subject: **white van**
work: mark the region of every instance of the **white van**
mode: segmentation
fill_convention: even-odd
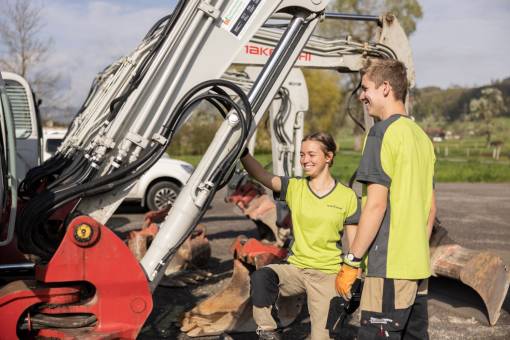
[[[146,207],[151,210],[158,210],[173,204],[182,187],[188,180],[194,170],[193,166],[186,162],[179,160],[170,158],[166,153],[156,163],[156,164],[143,174],[125,199],[127,201],[139,201],[143,207]],[[43,150],[44,160],[50,158],[57,150],[65,136],[67,130],[59,129],[44,129],[43,138]]]

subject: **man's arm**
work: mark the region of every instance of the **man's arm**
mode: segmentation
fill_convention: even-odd
[[[349,239],[350,246],[349,252],[358,258],[362,258],[375,238],[379,229],[385,213],[387,205],[388,188],[383,185],[373,183],[367,185],[367,200],[365,206],[362,211],[360,220],[356,230],[354,239],[351,244]],[[344,299],[349,300],[351,297],[351,288],[353,283],[360,274],[361,268],[351,267],[344,257],[344,262],[348,265],[342,265],[340,271],[337,275],[335,282],[335,287],[337,291]]]
[[[436,192],[432,191],[432,199],[431,206],[428,219],[427,225],[428,239],[430,239],[434,223],[436,215],[437,210],[436,205],[435,193]]]
[[[242,157],[241,161],[245,169],[248,173],[251,176],[268,188],[276,192],[280,192],[282,186],[280,177],[276,176],[273,174],[265,170],[263,166],[253,157],[249,153]]]
[[[357,230],[357,225],[345,225],[345,231],[347,238],[349,252],[352,247],[353,242],[355,238]]]
[[[365,254],[375,238],[379,229],[387,208],[388,188],[385,186],[373,183],[367,185],[367,200],[364,208],[363,208],[360,220],[354,240],[350,249],[350,251],[355,257],[362,258]]]

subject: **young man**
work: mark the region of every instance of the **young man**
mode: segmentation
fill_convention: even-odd
[[[430,273],[429,238],[435,216],[435,199],[433,189],[433,180],[435,159],[433,145],[428,137],[419,126],[408,117],[404,104],[407,88],[406,68],[402,63],[394,60],[371,60],[363,70],[360,100],[369,114],[378,120],[368,133],[356,179],[364,185],[363,207],[357,233],[336,280],[337,291],[346,298],[350,298],[350,289],[356,277],[363,257],[367,255],[367,270],[361,301],[361,314],[359,339],[387,338],[394,339],[428,339],[428,321],[426,297],[426,283]]]

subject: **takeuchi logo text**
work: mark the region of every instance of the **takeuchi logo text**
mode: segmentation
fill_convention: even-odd
[[[275,48],[265,47],[261,47],[253,45],[245,45],[245,53],[251,55],[269,56],[273,53],[274,49]],[[311,61],[311,57],[312,57],[311,53],[305,52],[304,52],[299,55],[298,60],[303,61]]]

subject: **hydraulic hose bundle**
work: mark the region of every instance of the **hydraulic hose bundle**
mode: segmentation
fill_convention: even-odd
[[[279,94],[281,101],[281,105],[273,123],[273,128],[275,136],[278,141],[279,145],[291,146],[291,139],[285,131],[284,125],[288,118],[290,113],[291,107],[291,103],[289,97],[289,92],[286,88],[282,87],[279,92]],[[285,176],[290,176],[290,170],[288,167],[288,152],[283,152],[283,168]]]
[[[147,72],[147,70],[165,40],[168,36],[174,26],[177,19],[185,4],[185,1],[180,1],[173,12],[157,21],[143,39],[145,42],[156,39],[150,50],[141,62],[124,92],[112,101],[109,108],[110,111],[106,118],[106,122],[111,122],[116,116],[122,106],[133,91],[137,88]],[[78,155],[64,155],[58,152],[52,157],[39,166],[30,170],[21,184],[19,190],[20,194],[23,199],[27,200],[34,196],[41,187],[50,183],[57,179],[58,182],[54,186],[63,181],[70,178],[70,176],[65,176],[61,179],[61,173],[65,168],[67,173],[75,173],[77,164],[84,166],[83,151]],[[86,110],[92,98],[96,95],[104,80],[104,75],[115,73],[118,66],[114,64],[109,66],[97,76],[90,88],[87,97],[71,122],[67,133],[69,134],[79,122],[81,114]],[[103,120],[99,125],[105,124]]]
[[[170,115],[158,133],[166,139],[164,144],[153,142],[138,159],[128,164],[123,164],[118,168],[110,167],[111,172],[106,174],[100,172],[91,162],[87,156],[81,155],[73,160],[70,166],[63,172],[60,177],[43,191],[28,201],[18,220],[16,229],[22,251],[36,255],[44,260],[48,260],[57,248],[64,233],[66,221],[56,220],[49,220],[58,208],[65,207],[72,211],[80,199],[104,193],[129,183],[139,177],[153,165],[167,149],[177,129],[193,109],[203,100],[210,102],[220,113],[223,117],[227,117],[228,112],[233,110],[239,118],[241,130],[240,142],[236,147],[219,165],[211,175],[211,180],[215,185],[215,191],[218,186],[225,185],[222,181],[231,169],[234,162],[238,157],[247,138],[252,122],[252,112],[247,96],[236,84],[223,80],[209,80],[194,87],[180,100],[174,114]],[[236,96],[240,98],[240,103],[235,102],[227,93],[226,89],[234,92]]]

